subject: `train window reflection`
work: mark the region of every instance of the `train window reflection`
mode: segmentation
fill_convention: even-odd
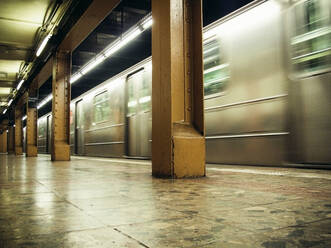
[[[132,75],[128,78],[128,94],[127,111],[127,115],[131,115],[136,114],[147,111],[151,109],[151,91],[150,93],[151,77],[146,73],[145,69],[142,69]]]
[[[327,0],[307,0],[295,6],[294,9],[295,28],[294,32],[294,36],[291,41],[292,51],[292,61],[295,71],[302,73],[309,73],[323,71],[330,68],[331,64],[331,21],[329,9],[329,4]]]
[[[144,72],[144,76],[141,85],[140,93],[139,98],[140,111],[146,111],[150,109],[151,100],[150,91],[150,86],[148,86],[152,83],[148,81],[148,78],[146,78],[146,74]]]
[[[128,90],[128,101],[127,108],[128,113],[126,114],[132,114],[136,113],[137,103],[135,95],[134,82],[130,80],[132,79],[130,78],[129,77]]]
[[[226,61],[224,56],[222,53],[219,40],[218,39],[214,39],[210,41],[207,41],[204,45],[203,51],[204,69],[204,92],[205,96],[211,96],[222,93],[225,89],[230,77],[229,70],[229,65]]]
[[[40,137],[44,137],[44,136],[46,132],[46,130],[44,126],[41,126],[38,131],[39,138]]]
[[[104,92],[99,94],[95,96],[93,101],[94,105],[94,122],[96,123],[108,120],[109,119],[110,111],[109,101],[108,92],[106,91]]]

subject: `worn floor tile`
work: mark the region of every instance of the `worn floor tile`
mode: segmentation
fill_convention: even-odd
[[[141,243],[118,232],[112,229],[108,228],[102,228],[100,229],[94,229],[81,231],[61,233],[61,232],[45,235],[39,235],[31,236],[25,239],[7,240],[0,241],[0,247],[13,248],[51,248],[55,247],[68,248],[89,248],[93,247],[104,248],[138,248],[145,247]]]
[[[331,247],[331,171],[276,168],[215,165],[207,166],[207,177],[195,179],[176,180],[152,178],[150,161],[77,157],[73,157],[70,162],[51,162],[49,156],[41,155],[37,158],[30,158],[0,155],[0,248],[25,247],[146,247],[263,247]]]
[[[141,240],[150,247],[193,247],[191,246],[199,247],[205,244],[218,240],[233,240],[238,238],[252,235],[252,232],[246,230],[242,230],[234,226],[231,226],[227,224],[223,224],[222,221],[216,222],[196,216],[173,219],[168,219],[130,225],[123,225],[116,227],[121,231],[128,234],[136,239]]]

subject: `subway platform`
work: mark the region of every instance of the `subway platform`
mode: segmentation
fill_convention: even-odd
[[[10,248],[15,247],[80,247],[260,247],[331,247],[331,171],[323,170],[207,165],[207,177],[198,179],[171,180],[152,178],[150,161],[80,157],[73,157],[71,162],[51,162],[49,156],[41,155],[37,158],[26,158],[22,156],[0,155],[0,247]]]

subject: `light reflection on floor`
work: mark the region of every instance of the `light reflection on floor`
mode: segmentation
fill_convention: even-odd
[[[78,157],[73,157],[71,162],[59,162],[51,163],[49,156],[41,155],[37,158],[29,158],[0,155],[0,247],[123,247],[331,247],[331,171],[257,167],[219,166],[213,165],[207,167],[207,177],[198,179],[172,180],[151,178],[150,162],[130,160]]]

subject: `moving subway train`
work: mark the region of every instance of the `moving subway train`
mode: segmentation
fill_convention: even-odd
[[[207,162],[233,164],[280,165],[290,163],[331,164],[331,2],[327,0],[309,0],[303,1],[272,0],[255,2],[205,28],[203,49],[206,137],[206,148]],[[151,57],[92,89],[71,102],[70,134],[73,154],[92,156],[146,158],[151,157],[151,91],[152,75]],[[52,117],[49,113],[38,120],[38,151],[47,154],[50,150],[50,134]]]

